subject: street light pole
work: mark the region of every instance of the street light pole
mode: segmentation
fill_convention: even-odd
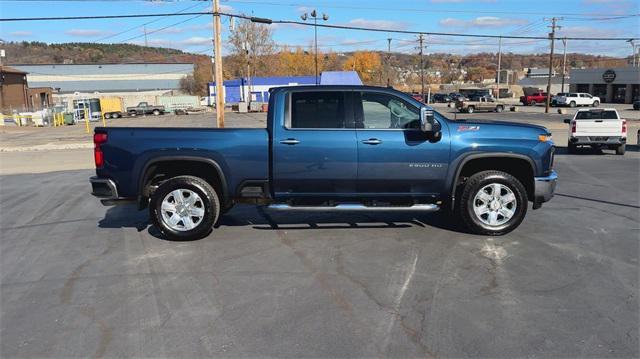
[[[498,59],[497,76],[496,78],[497,82],[497,89],[496,98],[499,99],[500,97],[500,86],[501,58],[501,51],[502,39],[500,36],[499,41]]]
[[[564,91],[566,72],[566,65],[567,45],[567,41],[566,37],[562,39],[563,45],[563,59],[561,87],[561,92],[566,92]]]
[[[632,55],[632,67],[636,67],[636,55],[637,57],[636,50],[636,45],[634,41],[634,39],[627,40],[631,45],[633,50]]]
[[[305,13],[301,16],[301,20],[306,21],[309,17],[314,19],[314,44],[315,52],[314,56],[315,72],[315,84],[318,85],[318,54],[317,31],[317,20],[320,19],[326,22],[329,18],[324,12],[320,18],[317,12],[315,9],[310,12],[310,14]]]

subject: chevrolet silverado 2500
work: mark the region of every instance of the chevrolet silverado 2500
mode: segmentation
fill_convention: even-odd
[[[557,177],[553,168],[554,147],[549,131],[539,126],[487,121],[455,121],[447,119],[410,96],[388,88],[361,86],[296,86],[273,89],[270,94],[266,129],[138,128],[96,128],[94,136],[96,176],[91,178],[92,192],[106,205],[135,201],[141,209],[148,207],[153,224],[168,238],[188,240],[206,236],[221,215],[237,203],[265,205],[274,210],[329,211],[435,211],[441,209],[457,213],[472,232],[489,235],[500,235],[515,229],[523,220],[530,200],[535,210],[553,196]]]

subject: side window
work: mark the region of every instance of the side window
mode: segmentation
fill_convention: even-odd
[[[372,92],[361,92],[362,114],[356,117],[356,127],[368,129],[416,129],[420,127],[420,117],[419,108],[409,103],[398,97],[384,93]]]
[[[287,122],[287,128],[327,128],[338,129],[345,128],[345,96],[344,92],[332,91],[321,91],[317,92],[293,92],[291,95],[290,118]]]

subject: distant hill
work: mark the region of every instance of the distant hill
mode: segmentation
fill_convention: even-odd
[[[2,45],[6,52],[5,62],[9,64],[54,64],[71,63],[80,64],[103,63],[135,63],[148,62],[157,63],[164,62],[168,63],[195,62],[199,59],[207,59],[207,56],[186,53],[180,50],[165,48],[140,46],[129,44],[72,43],[50,44],[39,42],[9,42]]]

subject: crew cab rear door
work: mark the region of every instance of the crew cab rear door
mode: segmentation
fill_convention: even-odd
[[[447,172],[449,153],[448,129],[443,124],[442,139],[436,140],[420,130],[420,108],[413,103],[393,93],[368,89],[354,92],[354,106],[358,153],[357,187],[360,196],[391,197],[414,197],[435,195],[443,191],[443,183]]]
[[[274,196],[279,199],[290,197],[334,197],[342,195],[348,196],[354,194],[357,166],[357,156],[356,139],[351,101],[347,101],[351,94],[349,91],[329,90],[301,90],[287,92],[285,101],[284,118],[274,125],[272,151],[273,151],[272,176]]]

